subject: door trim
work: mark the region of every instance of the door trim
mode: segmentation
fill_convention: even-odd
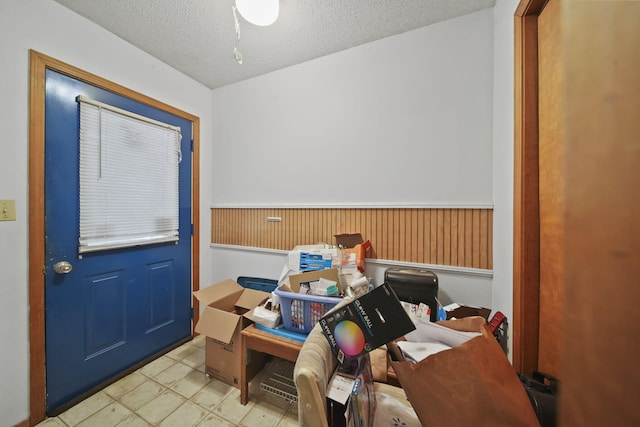
[[[199,205],[199,138],[200,118],[149,97],[33,50],[30,51],[29,116],[29,294],[30,396],[30,425],[35,425],[46,418],[45,350],[45,283],[44,276],[45,254],[45,220],[44,216],[45,200],[44,154],[45,150],[45,71],[49,69],[163,111],[192,122],[193,149],[192,156],[192,216],[193,232],[191,242],[192,263],[191,268],[192,290],[199,290],[199,224],[200,220]],[[192,330],[198,319],[199,307],[197,300],[192,298],[193,314]]]
[[[514,20],[514,203],[513,292],[513,353],[512,362],[517,371],[529,374],[538,367],[540,269],[539,185],[538,142],[538,17],[548,0],[521,0],[516,10]]]

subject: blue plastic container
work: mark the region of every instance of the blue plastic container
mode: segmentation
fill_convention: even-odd
[[[271,333],[275,335],[293,340],[300,342],[305,342],[307,335],[302,333],[296,332],[291,331],[284,328],[279,328],[275,329],[266,327],[255,322],[255,327],[261,330]]]
[[[253,277],[241,276],[237,278],[236,282],[245,288],[247,288],[266,292],[271,293],[277,288],[278,282],[277,280],[263,278]]]
[[[309,334],[312,329],[315,325],[329,310],[342,301],[342,297],[328,297],[300,294],[283,291],[276,289],[274,292],[280,299],[282,319],[284,328],[299,333]]]

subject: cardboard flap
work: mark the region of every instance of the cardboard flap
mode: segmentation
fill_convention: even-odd
[[[230,343],[235,332],[238,322],[243,318],[235,314],[209,307],[206,307],[202,313],[194,331],[224,343]]]
[[[348,234],[340,234],[334,235],[336,241],[336,245],[340,246],[341,244],[345,248],[352,248],[359,244],[365,243],[361,233],[350,233]]]
[[[240,296],[237,300],[235,304],[238,307],[248,310],[250,310],[257,306],[262,304],[268,299],[270,295],[269,293],[252,289],[244,289],[243,293]]]
[[[217,301],[235,293],[239,294],[245,289],[234,281],[229,279],[230,280],[223,281],[198,291],[193,292],[193,294],[203,305],[208,306]]]
[[[289,276],[289,285],[292,291],[296,293],[299,291],[301,282],[302,283],[317,281],[321,278],[323,278],[339,283],[339,277],[337,268],[330,268],[330,269],[311,271],[306,272]]]
[[[487,320],[489,319],[489,314],[491,313],[491,309],[482,307],[478,307],[465,305],[458,305],[457,307],[449,310],[445,308],[446,314],[448,319],[456,318],[457,319],[469,317],[474,316],[480,316]]]

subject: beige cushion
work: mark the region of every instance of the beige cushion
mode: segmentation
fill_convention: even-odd
[[[334,356],[330,346],[323,333],[320,325],[316,323],[301,349],[294,370],[294,381],[296,385],[298,394],[298,410],[299,426],[304,427],[328,427],[326,415],[326,387],[337,365],[337,360]],[[375,383],[376,396],[380,392],[407,406],[407,412],[415,414],[406,398],[404,391],[400,388],[385,384]],[[352,300],[347,299],[335,307],[334,310],[346,304]]]
[[[298,394],[298,411],[299,425],[306,427],[328,427],[326,416],[326,386],[337,365],[337,360],[334,356],[330,346],[319,324],[316,324],[308,336],[300,351],[294,370],[294,380]],[[336,306],[334,310],[350,302],[350,300],[345,300]]]

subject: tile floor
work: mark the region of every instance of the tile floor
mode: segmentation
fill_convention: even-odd
[[[269,373],[270,364],[250,382],[249,402],[244,406],[240,404],[239,389],[207,377],[204,373],[204,336],[199,336],[136,371],[57,416],[47,419],[36,426],[41,427],[146,427],[150,426],[175,427],[235,426],[240,427],[293,427],[298,425],[297,404],[262,390],[260,384]]]

